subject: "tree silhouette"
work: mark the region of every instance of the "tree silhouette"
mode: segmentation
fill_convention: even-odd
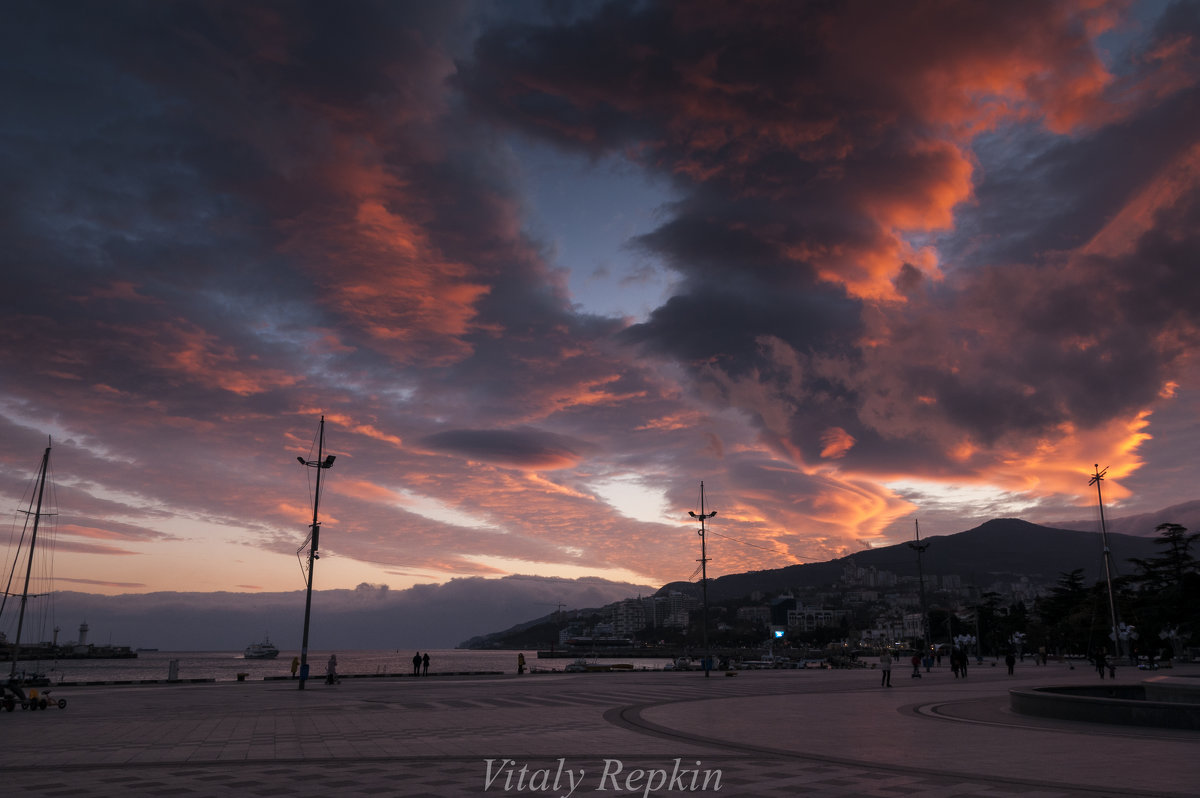
[[[1163,636],[1171,629],[1177,630],[1185,641],[1197,632],[1196,623],[1200,613],[1200,565],[1190,550],[1192,544],[1200,537],[1200,533],[1189,533],[1185,527],[1174,523],[1162,523],[1155,528],[1159,535],[1155,542],[1164,552],[1158,557],[1130,559],[1139,572],[1127,580],[1136,590],[1135,612],[1143,645],[1151,644],[1154,637]]]

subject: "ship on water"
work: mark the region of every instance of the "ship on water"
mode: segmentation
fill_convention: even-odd
[[[279,653],[278,648],[266,637],[263,642],[255,642],[246,647],[243,653],[243,659],[273,659],[277,657]]]

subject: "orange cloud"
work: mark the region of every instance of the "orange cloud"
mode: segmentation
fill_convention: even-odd
[[[839,427],[831,427],[821,437],[823,448],[820,457],[835,459],[844,456],[854,445],[856,441],[847,431]]]

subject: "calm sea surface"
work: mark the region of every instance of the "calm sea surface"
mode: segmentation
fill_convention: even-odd
[[[45,673],[52,682],[66,682],[168,679],[171,660],[178,660],[178,679],[214,679],[220,681],[236,681],[238,673],[247,673],[247,680],[261,680],[266,676],[290,676],[290,663],[296,652],[284,651],[274,660],[248,660],[239,652],[159,652],[140,652],[136,659],[63,660],[20,663],[20,670]],[[352,650],[335,652],[314,650],[309,652],[310,678],[323,678],[330,653],[336,654],[339,674],[411,674],[413,651]],[[516,674],[518,651],[430,650],[430,675],[441,673],[489,671]],[[562,670],[572,659],[537,659],[536,651],[524,651],[527,666],[544,670]],[[594,659],[600,663],[630,663],[637,669],[661,669],[670,659]]]

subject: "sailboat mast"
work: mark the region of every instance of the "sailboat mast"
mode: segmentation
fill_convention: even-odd
[[[1111,635],[1113,640],[1115,654],[1118,659],[1121,655],[1121,645],[1118,630],[1118,623],[1111,577],[1111,551],[1108,543],[1100,483],[1108,469],[1100,470],[1097,463],[1095,466],[1095,471],[1090,480],[1088,485],[1095,484],[1097,489],[1104,563],[1112,628]]]
[[[12,649],[12,660],[10,674],[10,679],[15,680],[19,655],[19,649],[28,594],[37,535],[43,502],[45,484],[51,447],[48,445],[44,453],[39,470],[36,503],[36,510],[32,512],[33,524],[27,558],[27,565],[24,584],[18,616],[16,635]]]

